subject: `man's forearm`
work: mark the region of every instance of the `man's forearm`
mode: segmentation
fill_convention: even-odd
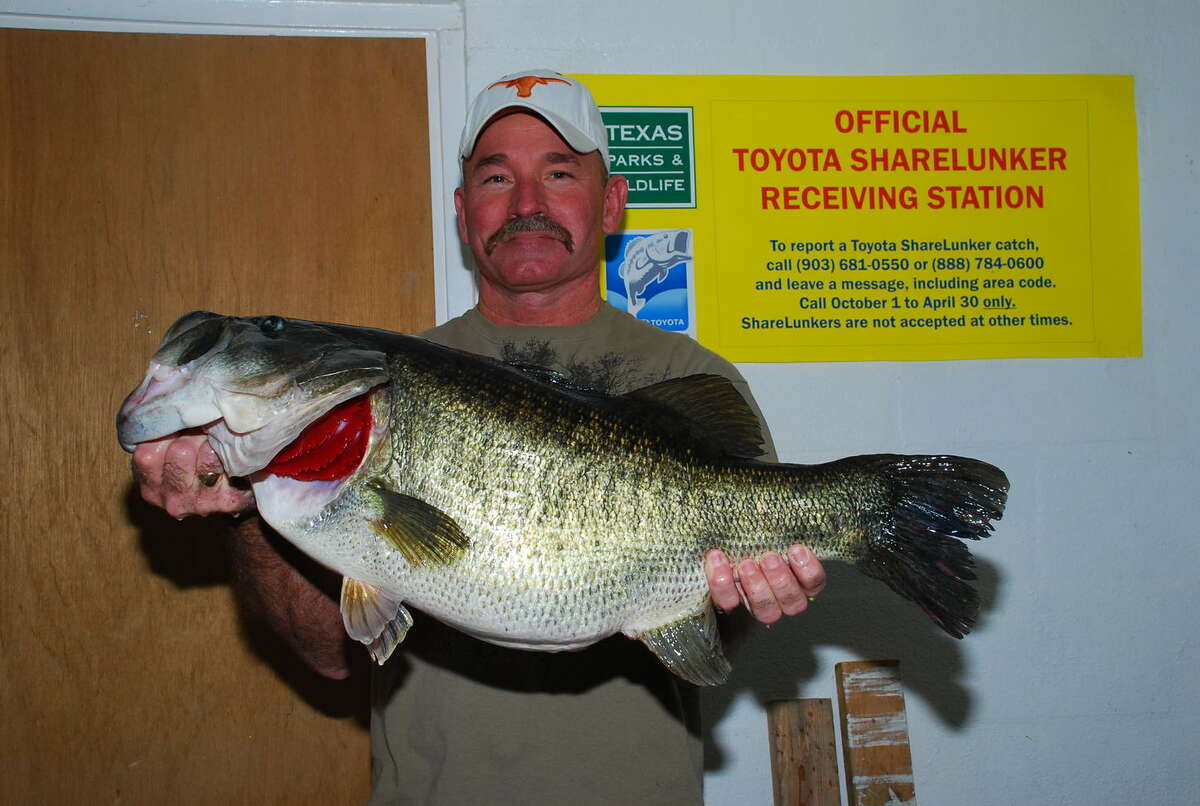
[[[230,530],[229,548],[235,589],[241,604],[249,617],[265,623],[312,669],[325,677],[343,679],[350,674],[346,637],[338,603],[332,596],[338,581],[333,573],[314,565],[282,543],[282,539],[264,532],[266,528],[258,517],[248,517]]]

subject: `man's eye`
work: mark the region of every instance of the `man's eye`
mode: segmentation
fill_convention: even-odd
[[[503,183],[507,181],[507,177],[499,174],[493,174],[485,177],[482,181],[483,184],[496,183]]]
[[[550,172],[551,179],[552,178],[558,179],[563,178],[569,178],[573,176],[570,172],[563,170],[556,170]]]

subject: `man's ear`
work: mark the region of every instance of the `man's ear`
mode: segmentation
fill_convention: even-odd
[[[466,228],[464,206],[465,208],[465,196],[463,187],[457,187],[454,192],[454,203],[456,215],[457,228],[461,243],[469,246]]]
[[[605,187],[602,224],[604,233],[613,234],[620,229],[621,222],[628,196],[628,183],[624,175],[610,175]]]

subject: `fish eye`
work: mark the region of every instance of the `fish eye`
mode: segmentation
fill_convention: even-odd
[[[261,319],[259,326],[264,335],[270,336],[274,336],[284,330],[285,325],[285,321],[282,317],[274,316],[268,316]]]

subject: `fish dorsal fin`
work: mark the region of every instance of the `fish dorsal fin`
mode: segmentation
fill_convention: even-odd
[[[455,520],[440,510],[416,498],[391,490],[377,479],[370,486],[377,495],[381,506],[379,517],[371,521],[371,528],[400,552],[411,565],[422,566],[453,563],[466,551],[470,541]]]
[[[687,424],[687,430],[692,437],[715,444],[725,456],[750,460],[763,454],[761,426],[752,409],[730,380],[720,375],[708,374],[696,374],[664,381],[627,393],[624,398],[654,405],[666,410]]]
[[[380,589],[355,579],[344,576],[341,593],[341,610],[346,631],[354,639],[366,645],[373,659],[381,666],[403,639],[413,622],[411,616],[400,600]]]
[[[715,685],[725,682],[732,668],[723,653],[715,616],[711,604],[706,604],[702,612],[636,635],[672,673],[696,685]]]

